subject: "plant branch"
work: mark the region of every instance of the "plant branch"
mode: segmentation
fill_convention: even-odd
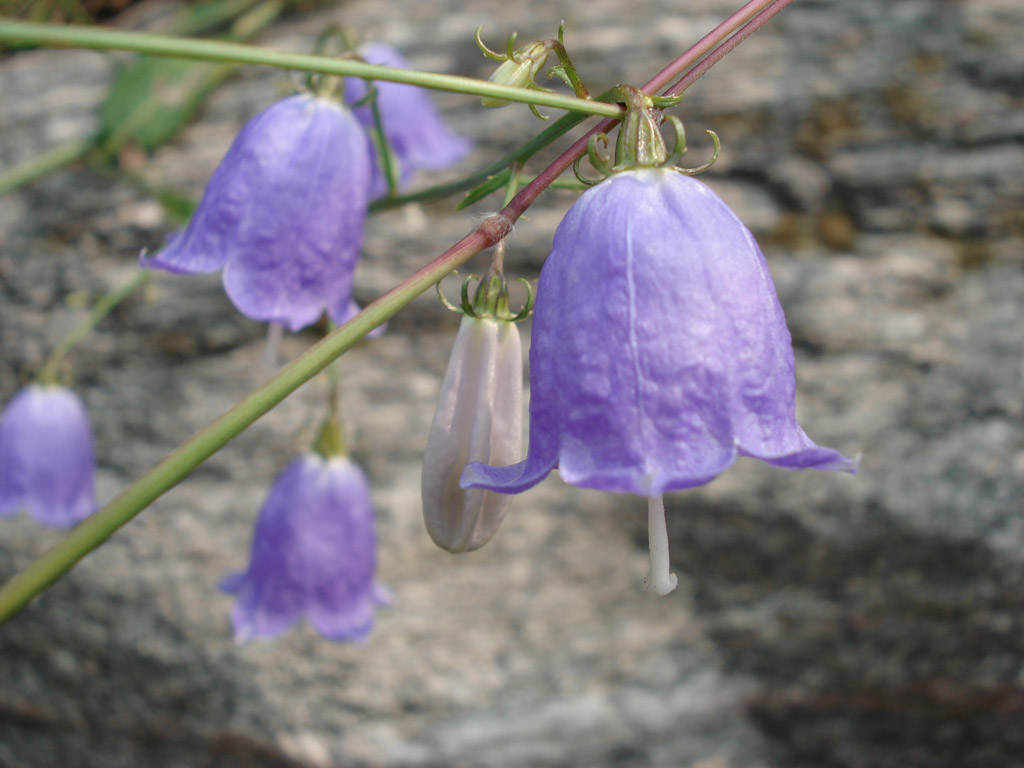
[[[175,486],[199,465],[371,331],[478,252],[499,243],[511,230],[513,224],[551,183],[585,152],[590,135],[614,126],[615,120],[606,120],[582,137],[532,180],[498,214],[492,215],[449,249],[369,305],[351,320],[338,328],[186,442],[101,509],[74,528],[63,540],[31,563],[0,589],[0,625],[12,616],[166,491]],[[763,0],[753,0],[644,85],[644,91],[660,90],[731,34],[774,3]],[[747,35],[768,20],[753,21]],[[0,23],[0,40],[4,29],[12,25]],[[775,0],[781,8],[791,0]]]

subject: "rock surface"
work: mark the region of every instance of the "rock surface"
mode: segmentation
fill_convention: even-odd
[[[272,477],[311,436],[324,385],[314,380],[198,470],[0,630],[0,766],[282,766],[792,768],[1011,768],[1024,765],[1024,346],[1022,38],[1024,15],[1015,0],[797,1],[689,92],[683,113],[700,163],[705,126],[723,136],[723,158],[706,178],[751,225],[766,249],[797,348],[800,420],[817,442],[865,455],[859,477],[786,472],[744,461],[705,488],[667,498],[677,592],[659,599],[641,591],[647,556],[643,499],[586,492],[551,478],[516,501],[496,540],[475,554],[455,558],[433,547],[420,522],[418,464],[457,322],[429,295],[415,301],[379,340],[362,343],[343,359],[343,399],[357,455],[373,483],[380,541],[380,578],[397,594],[364,647],[330,644],[303,627],[276,641],[234,645],[218,578],[245,563],[252,522]],[[262,328],[235,313],[216,278],[160,276],[147,294],[120,307],[74,354],[75,384],[88,406],[96,429],[100,498],[106,501],[265,378]],[[131,276],[140,247],[157,247],[170,226],[152,199],[101,171],[75,166],[0,199],[0,401],[5,401],[82,313],[83,302]],[[421,67],[486,77],[471,34],[481,22],[493,47],[518,28],[521,40],[550,35],[564,16],[569,47],[592,88],[644,79],[734,9],[723,0],[633,2],[625,18],[620,2],[446,2],[353,0],[337,8],[281,22],[261,42],[293,50],[307,50],[322,25],[342,20],[401,48]],[[40,50],[0,60],[0,168],[90,132],[117,59],[90,52]],[[247,67],[209,100],[195,124],[150,159],[152,179],[196,195],[243,120],[291,87],[285,74]],[[371,220],[356,298],[372,299],[467,231],[474,218],[443,204],[386,213]],[[440,94],[436,100],[479,146],[466,168],[531,135],[539,126],[525,108],[483,111],[468,97]],[[508,256],[512,272],[534,276],[572,194],[552,191],[517,227]],[[0,577],[7,578],[60,538],[18,517],[0,522]],[[315,339],[305,333],[285,339],[281,356],[291,359]]]

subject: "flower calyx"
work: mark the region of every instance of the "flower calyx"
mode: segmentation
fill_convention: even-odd
[[[551,90],[538,85],[534,79],[546,64],[550,53],[557,55],[559,63],[548,71],[547,76],[549,80],[556,76],[572,88],[575,96],[586,99],[591,98],[589,91],[582,82],[564,44],[564,20],[559,25],[557,38],[532,42],[517,49],[514,45],[518,34],[513,32],[507,40],[505,53],[499,53],[489,48],[481,38],[482,25],[477,28],[475,35],[477,45],[486,58],[502,62],[488,80],[497,84],[551,92]],[[494,108],[508,105],[510,101],[499,97],[486,96],[481,99],[483,107]],[[536,117],[545,120],[549,117],[540,114],[534,104],[528,105]]]
[[[578,180],[591,187],[612,174],[641,167],[665,167],[687,175],[694,175],[708,169],[717,160],[720,150],[720,140],[714,131],[706,131],[714,145],[712,158],[706,163],[693,168],[683,168],[676,165],[687,151],[685,130],[681,121],[675,116],[662,116],[661,109],[679,104],[681,97],[664,97],[652,96],[630,86],[617,86],[612,92],[612,98],[625,105],[627,112],[620,125],[612,165],[599,154],[597,145],[600,141],[606,148],[609,140],[605,134],[594,134],[589,140],[587,152],[588,159],[600,177],[596,179],[585,177],[580,171],[580,159],[574,163],[573,170]],[[663,136],[662,127],[666,122],[673,126],[675,141],[670,153]]]
[[[487,318],[509,322],[519,322],[529,317],[532,312],[534,303],[534,287],[525,277],[518,280],[526,286],[527,297],[521,309],[514,314],[510,309],[508,286],[503,273],[504,240],[497,246],[491,265],[482,278],[472,274],[462,281],[460,306],[454,306],[444,295],[439,281],[437,285],[438,297],[448,310],[479,319]],[[470,296],[470,283],[475,279],[479,280],[471,300]]]
[[[343,59],[359,58],[355,52],[360,42],[360,36],[354,29],[346,25],[331,24],[321,30],[314,43],[312,51],[313,55],[328,56]],[[307,73],[304,79],[304,87],[306,91],[318,97],[342,101],[339,92],[343,90],[344,78],[336,75]]]
[[[313,445],[313,451],[326,460],[336,457],[344,457],[348,455],[347,445],[343,435],[341,423],[337,414],[332,414],[323,421]]]

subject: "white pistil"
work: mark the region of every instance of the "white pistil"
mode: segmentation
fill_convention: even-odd
[[[678,581],[676,575],[670,572],[667,528],[665,518],[663,497],[659,495],[649,497],[648,519],[649,537],[650,567],[644,582],[647,590],[659,595],[667,595],[676,588]]]

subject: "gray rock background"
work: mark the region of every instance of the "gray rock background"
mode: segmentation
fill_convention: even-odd
[[[384,339],[364,343],[344,358],[344,399],[357,456],[373,482],[380,540],[379,575],[397,594],[364,647],[330,644],[303,626],[277,641],[234,645],[217,579],[246,562],[252,522],[272,477],[309,438],[323,386],[316,380],[230,445],[0,630],[0,766],[365,766],[767,768],[1011,768],[1024,765],[1024,340],[1021,200],[1024,183],[1024,13],[1016,0],[798,0],[689,92],[683,110],[700,163],[705,126],[723,136],[723,159],[705,178],[755,230],[767,253],[796,343],[801,421],[816,441],[865,456],[858,477],[786,472],[743,461],[708,487],[667,498],[677,592],[659,599],[642,592],[646,542],[643,500],[566,487],[556,476],[519,498],[495,541],[477,553],[456,559],[432,547],[419,519],[418,464],[457,322],[428,295],[397,317]],[[75,353],[76,384],[95,422],[101,500],[109,498],[265,378],[262,328],[235,313],[216,278],[160,277],[146,295],[122,305]],[[139,248],[158,246],[169,225],[157,204],[114,176],[76,166],[0,199],[0,400],[5,401],[82,313],[82,302],[131,276]],[[588,83],[641,82],[734,9],[725,0],[544,2],[355,0],[278,24],[262,42],[304,51],[323,25],[340,19],[401,48],[421,67],[484,77],[489,69],[471,41],[478,23],[495,47],[515,28],[524,39],[549,36],[565,17],[568,43]],[[120,56],[42,50],[0,60],[0,168],[20,162],[64,140],[86,135]],[[242,122],[291,87],[281,72],[246,67],[209,101],[194,125],[149,160],[152,178],[196,195]],[[463,234],[492,202],[456,215],[444,204],[385,213],[370,222],[356,298],[370,300]],[[467,169],[539,128],[524,107],[484,112],[469,97],[438,95],[437,102],[479,145]],[[517,227],[508,256],[513,273],[534,276],[572,194],[550,191]],[[0,522],[0,577],[7,578],[59,539],[20,517]],[[290,359],[315,339],[306,333],[286,339],[282,354]]]

